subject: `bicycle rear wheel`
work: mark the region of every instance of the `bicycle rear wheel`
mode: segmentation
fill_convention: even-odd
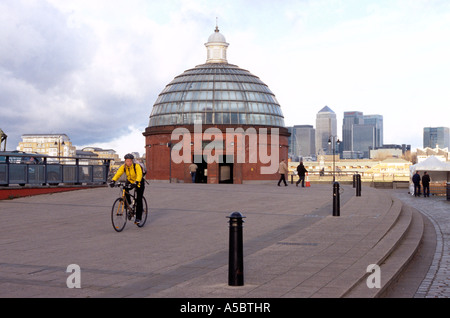
[[[147,202],[144,196],[142,199],[143,203],[143,207],[141,220],[139,224],[136,225],[139,227],[143,227],[145,225],[148,215],[148,209]]]
[[[121,198],[117,198],[114,203],[112,208],[111,215],[111,219],[114,230],[118,232],[121,232],[124,228],[126,224],[127,218],[127,210],[126,205],[123,199]]]

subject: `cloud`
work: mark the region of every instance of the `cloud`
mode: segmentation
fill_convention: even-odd
[[[413,135],[417,145],[421,142],[421,128],[426,125],[450,126],[444,116],[429,116],[425,125],[421,116],[405,115],[405,111],[416,112],[426,106],[430,113],[444,112],[449,99],[448,80],[450,50],[446,40],[450,31],[450,4],[445,0],[372,1],[350,0],[295,0],[279,2],[267,1],[222,1],[188,0],[160,1],[132,0],[128,1],[86,0],[5,0],[0,2],[0,126],[8,135],[8,148],[15,147],[24,133],[66,133],[74,144],[81,145],[114,143],[124,135],[139,140],[147,125],[152,106],[158,95],[171,80],[185,70],[206,62],[206,51],[203,45],[214,28],[218,16],[220,29],[229,42],[228,61],[252,72],[267,84],[279,100],[288,125],[301,124],[315,124],[315,114],[327,104],[340,116],[346,110],[357,110],[385,115],[385,141],[399,143]],[[406,118],[411,121],[409,125],[403,124]],[[419,127],[412,133],[411,126]]]
[[[116,140],[118,136],[129,133],[129,126],[145,131],[154,101],[167,83],[184,70],[203,62],[201,57],[206,55],[198,36],[201,26],[198,21],[207,22],[206,16],[195,2],[185,2],[175,11],[167,11],[163,2],[133,1],[125,3],[120,1],[8,1],[0,3],[0,126],[9,135],[8,148],[15,147],[24,133],[66,133],[74,144],[103,143]],[[169,20],[159,21],[151,17],[159,16],[155,10],[160,10]],[[214,25],[209,25],[212,33]]]

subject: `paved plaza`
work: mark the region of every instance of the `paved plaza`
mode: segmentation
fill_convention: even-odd
[[[0,297],[150,297],[154,298],[241,297],[269,298],[326,297],[374,297],[373,291],[366,285],[367,266],[379,262],[383,279],[399,257],[385,259],[386,251],[394,251],[395,242],[408,233],[406,227],[417,222],[415,214],[407,211],[400,213],[399,199],[415,206],[432,220],[433,228],[440,232],[431,246],[437,250],[432,256],[432,264],[413,286],[419,286],[414,297],[449,297],[449,269],[449,203],[441,198],[416,199],[404,193],[363,187],[361,197],[355,197],[355,189],[343,184],[341,191],[341,217],[332,217],[332,185],[313,185],[307,188],[270,185],[250,185],[168,184],[156,183],[146,187],[145,196],[150,206],[150,214],[145,227],[139,228],[129,221],[123,232],[117,233],[112,227],[110,218],[112,202],[119,196],[119,190],[105,187],[0,201]],[[228,286],[228,247],[229,231],[227,215],[239,210],[245,217],[244,230],[244,286],[236,287]],[[72,271],[66,272],[70,264],[79,265],[81,288],[68,288],[67,281]]]

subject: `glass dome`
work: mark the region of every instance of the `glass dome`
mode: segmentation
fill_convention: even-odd
[[[150,118],[149,126],[174,125],[185,125],[194,124],[194,120],[201,120],[203,124],[226,125],[234,124],[243,125],[260,125],[284,127],[284,119],[280,106],[275,97],[266,84],[248,71],[231,64],[223,63],[207,63],[186,71],[172,80],[160,94],[154,105]]]
[[[205,64],[200,65],[186,71],[172,80],[159,95],[154,105],[150,116],[149,127],[168,125],[190,125],[199,120],[204,124],[221,125],[258,125],[284,127],[284,118],[279,104],[270,89],[259,78],[248,71],[228,63],[226,59],[226,52],[228,44],[216,25],[215,32],[209,37],[206,45],[208,58]]]

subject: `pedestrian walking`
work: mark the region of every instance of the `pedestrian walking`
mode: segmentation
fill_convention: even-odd
[[[298,166],[297,165],[297,170],[299,178],[299,179],[296,183],[297,188],[300,182],[302,183],[302,187],[305,187],[304,182],[305,178],[305,174],[308,172],[304,166],[302,160]]]
[[[280,186],[281,181],[283,181],[285,186],[287,186],[287,183],[285,177],[286,173],[288,173],[288,168],[286,164],[285,159],[284,159],[280,162],[278,171],[280,174],[280,178],[278,182],[278,186]]]
[[[189,170],[191,175],[192,181],[192,183],[195,183],[196,175],[196,174],[198,167],[195,163],[193,163],[189,165]]]
[[[429,197],[430,189],[429,190],[429,185],[431,180],[430,177],[426,171],[425,170],[423,177],[422,176],[422,181],[423,191],[424,197]]]
[[[421,189],[420,183],[421,179],[420,175],[418,171],[415,171],[417,172],[413,175],[412,180],[414,184],[414,195],[415,197],[418,196],[420,197],[420,187]]]

